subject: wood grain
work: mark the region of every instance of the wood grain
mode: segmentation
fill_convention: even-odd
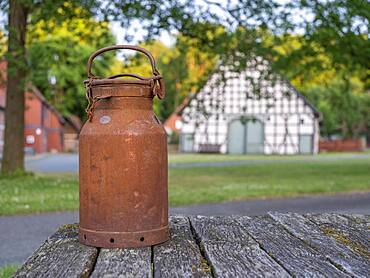
[[[78,234],[77,225],[65,225],[59,229],[56,233],[44,242],[41,246],[26,262],[15,274],[14,277],[49,277],[53,278],[62,277],[88,277],[91,272],[95,262],[98,252],[96,248],[83,245],[78,242]]]
[[[366,216],[362,217],[350,216],[335,214],[326,213],[324,214],[309,214],[305,216],[316,223],[325,234],[334,238],[338,241],[345,245],[356,253],[370,261],[370,222],[366,220]]]
[[[130,249],[101,249],[93,272],[92,273],[91,277],[152,277],[151,260],[151,247],[146,248]]]
[[[170,216],[170,241],[156,246],[137,249],[102,249],[81,245],[77,238],[77,225],[64,225],[54,235],[47,239],[15,274],[14,277],[163,277],[326,277],[370,277],[370,217],[362,215],[312,214],[303,215],[295,214],[270,213],[269,215],[252,217],[243,216],[237,217]]]
[[[329,236],[323,233],[323,231],[313,222],[301,215],[293,213],[270,213],[269,215],[275,220],[281,224],[292,234],[306,243],[328,259],[339,268],[352,275],[358,277],[370,277],[370,272],[369,261],[365,258],[359,255],[340,242]]]
[[[266,252],[283,266],[288,272],[294,276],[325,277],[344,277],[349,276],[337,268],[326,259],[327,258],[309,246],[301,240],[297,238],[284,229],[284,227],[268,216],[258,216],[256,217],[243,217],[239,220],[244,226],[246,230],[260,245]]]
[[[269,276],[280,277],[287,277],[290,275],[260,248],[257,242],[253,240],[250,236],[243,231],[243,227],[236,221],[232,218],[228,217],[190,217],[191,223],[200,242],[201,247],[204,251],[206,258],[210,261],[215,277],[265,277]]]
[[[154,267],[154,277],[211,277],[211,271],[207,261],[203,257],[192,233],[189,221],[187,217],[180,216],[170,217],[170,241],[153,247]]]

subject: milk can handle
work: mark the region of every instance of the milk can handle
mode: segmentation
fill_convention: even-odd
[[[89,79],[93,78],[97,78],[92,72],[92,63],[95,58],[99,55],[105,52],[113,50],[124,49],[128,49],[137,51],[142,53],[146,55],[150,61],[152,69],[153,76],[155,77],[161,75],[156,67],[156,65],[153,55],[145,49],[137,46],[127,45],[112,45],[114,46],[110,46],[102,48],[98,50],[91,55],[88,60],[87,67],[88,77]]]

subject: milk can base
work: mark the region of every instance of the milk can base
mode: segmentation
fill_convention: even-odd
[[[97,231],[83,228],[79,226],[79,242],[83,244],[96,247],[111,248],[128,248],[143,247],[150,246],[165,242],[169,239],[169,233],[168,226],[165,226],[159,229],[143,231],[131,232],[113,232]]]

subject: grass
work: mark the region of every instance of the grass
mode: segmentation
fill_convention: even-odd
[[[265,198],[288,197],[311,194],[318,194],[355,191],[370,191],[370,157],[352,160],[319,161],[288,163],[281,163],[233,166],[229,167],[179,168],[171,168],[169,174],[169,194],[170,204],[175,206],[257,198]],[[0,215],[33,213],[53,211],[78,210],[78,184],[76,175],[35,175],[33,176],[4,177],[0,178]]]
[[[18,269],[21,266],[19,265],[5,265],[7,266],[0,267],[0,278],[8,278],[12,276]]]
[[[358,160],[307,162],[285,163],[250,165],[244,165],[235,167],[172,169],[170,173],[170,200],[172,205],[182,205],[213,202],[259,198],[291,197],[300,195],[334,193],[338,192],[359,191],[366,191],[370,190],[370,159],[360,159]]]
[[[7,176],[0,178],[0,215],[18,214],[35,213],[53,211],[74,210],[78,209],[78,185],[76,175],[24,175],[22,176]]]
[[[307,160],[314,159],[319,157],[330,158],[338,158],[338,159],[360,154],[367,154],[370,152],[366,152],[362,153],[321,153],[318,155],[313,156],[311,155],[241,155],[219,154],[196,154],[192,153],[188,154],[170,154],[169,159],[169,163],[181,163],[204,162],[234,161],[257,160],[269,160],[273,161],[275,160],[288,161]]]

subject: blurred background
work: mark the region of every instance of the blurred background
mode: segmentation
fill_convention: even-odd
[[[165,1],[147,0],[111,1],[99,0],[66,1],[0,0],[0,150],[2,161],[2,173],[0,177],[0,223],[1,235],[14,230],[14,239],[27,232],[31,237],[16,247],[4,244],[1,248],[14,250],[14,254],[0,257],[0,265],[18,263],[61,223],[77,221],[78,199],[78,133],[86,117],[85,109],[87,104],[83,82],[87,78],[86,62],[92,52],[107,45],[122,44],[141,45],[153,54],[166,83],[166,99],[154,99],[154,111],[164,125],[168,135],[169,163],[169,196],[172,213],[223,214],[260,214],[270,210],[305,212],[332,211],[370,213],[370,154],[369,150],[370,126],[369,62],[370,58],[369,27],[370,3],[363,0],[346,1],[338,0],[310,1],[218,0]],[[107,52],[94,62],[93,72],[100,77],[126,72],[151,76],[150,65],[146,58],[131,51]],[[46,228],[41,231],[28,230],[35,222]]]

